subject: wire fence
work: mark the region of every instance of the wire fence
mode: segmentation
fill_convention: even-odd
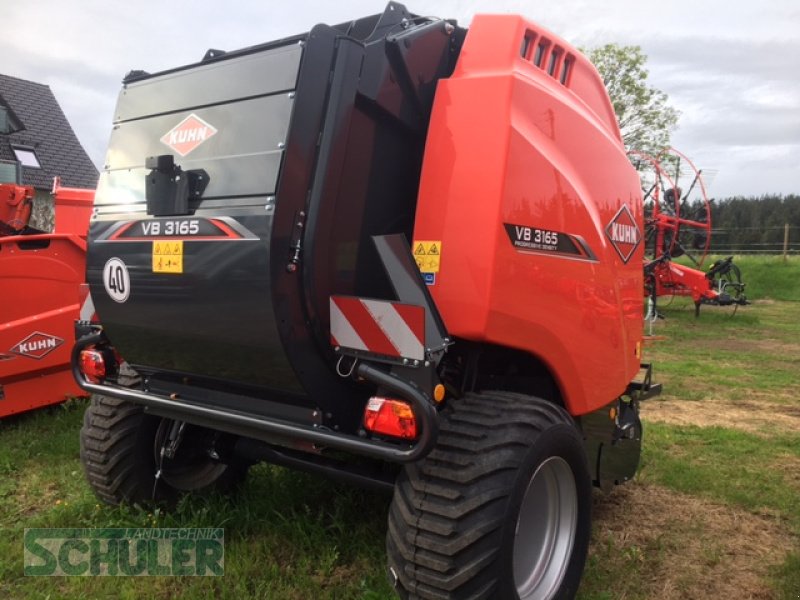
[[[750,227],[730,229],[726,228],[711,228],[711,252],[717,254],[731,254],[800,255],[800,226],[770,226],[768,227]]]

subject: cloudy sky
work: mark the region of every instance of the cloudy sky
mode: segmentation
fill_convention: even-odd
[[[652,0],[406,0],[406,5],[415,13],[458,19],[465,26],[477,12],[521,13],[578,46],[589,47],[611,42],[640,45],[649,58],[650,83],[668,94],[671,104],[683,113],[672,144],[714,176],[708,193],[716,197],[800,192],[800,3],[796,0],[673,0],[656,2]],[[385,3],[378,0],[258,0],[140,0],[125,3],[108,0],[5,0],[0,41],[0,73],[50,85],[82,143],[98,167],[102,165],[121,78],[132,68],[153,72],[199,60],[208,48],[235,49],[306,31],[317,22],[336,23],[382,11]]]

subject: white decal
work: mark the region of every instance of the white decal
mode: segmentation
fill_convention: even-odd
[[[218,130],[195,114],[190,114],[171,130],[161,137],[160,141],[183,157],[190,153],[204,142],[216,134]]]
[[[160,234],[160,221],[142,221],[142,225],[143,233],[146,236],[151,235],[156,236]]]
[[[36,331],[10,349],[10,353],[38,360],[42,358],[63,344],[64,340],[58,337],[42,332]]]
[[[130,292],[130,279],[127,267],[121,259],[114,257],[106,262],[103,271],[103,280],[106,291],[113,300],[119,303],[124,303],[129,298]]]

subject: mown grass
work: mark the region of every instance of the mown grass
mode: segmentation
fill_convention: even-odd
[[[663,399],[681,402],[679,410],[691,412],[693,402],[722,398],[733,405],[754,400],[800,409],[800,263],[795,256],[785,263],[780,257],[735,257],[753,305],[737,309],[703,306],[699,318],[695,318],[693,304],[687,299],[662,300],[660,308],[666,318],[656,324],[654,332],[659,338],[648,347],[648,354],[656,365],[657,379],[665,384]],[[786,548],[784,562],[772,570],[772,592],[776,598],[799,598],[800,591],[800,473],[781,466],[787,457],[800,457],[800,431],[786,431],[778,427],[760,430],[758,435],[737,429],[718,426],[680,426],[646,422],[646,436],[639,478],[681,492],[744,509],[753,515],[766,514],[778,519],[794,536],[793,547]]]
[[[769,467],[788,455],[800,458],[800,432],[775,434],[766,444],[763,437],[723,427],[678,427],[649,422],[647,429],[647,444],[640,472],[642,478],[682,492],[732,504],[755,513],[768,512],[783,520],[800,534],[800,491],[793,486],[787,474]]]
[[[389,497],[331,483],[319,478],[265,465],[255,467],[242,490],[232,497],[214,495],[185,497],[173,511],[163,512],[136,507],[110,507],[99,503],[85,483],[79,459],[78,433],[85,401],[74,402],[5,421],[0,428],[0,529],[0,597],[139,598],[209,597],[228,598],[386,598],[392,596],[384,572],[383,540]],[[42,578],[22,576],[22,538],[24,527],[225,527],[225,577],[128,578]]]
[[[216,495],[187,497],[168,513],[136,507],[109,507],[98,502],[85,482],[79,460],[78,434],[85,402],[77,401],[0,422],[0,575],[0,598],[240,598],[301,599],[392,598],[385,574],[384,539],[389,497],[332,483],[326,480],[265,465],[255,467],[240,492],[232,498]],[[735,402],[756,397],[779,404],[797,403],[800,367],[800,261],[737,259],[754,305],[736,311],[705,306],[696,320],[692,305],[677,301],[663,310],[667,318],[655,326],[664,339],[647,347],[648,357],[655,361],[657,378],[666,383],[664,399],[682,402],[685,411],[705,399],[723,397]],[[776,430],[760,436],[733,428],[672,425],[645,421],[645,444],[638,485],[654,486],[738,510],[755,519],[767,515],[800,540],[800,490],[792,473],[779,465],[800,457],[800,432]],[[225,577],[69,578],[39,578],[22,576],[22,534],[26,527],[154,527],[225,527]],[[648,544],[632,543],[624,536],[597,535],[579,596],[583,600],[601,600],[661,598],[651,579],[683,555],[682,538],[667,527]],[[800,593],[800,546],[781,549],[782,560],[765,574],[763,594],[780,599],[796,599]],[[703,539],[700,568],[712,570],[726,564],[721,539]],[[690,571],[676,585],[691,586]],[[633,528],[640,516],[630,513]]]
[[[703,306],[697,319],[694,315],[694,306],[689,298],[660,299],[659,310],[667,318],[655,324],[653,333],[662,338],[648,346],[648,354],[665,386],[665,395],[695,401],[722,391],[736,399],[742,399],[752,395],[763,397],[774,391],[773,401],[793,401],[800,393],[800,272],[800,260],[794,258],[786,263],[779,257],[736,257],[735,263],[741,267],[743,281],[747,284],[747,296],[754,304],[740,308]]]
[[[783,600],[792,600],[800,596],[800,550],[789,553],[785,562],[774,570],[774,576],[777,582],[776,591],[776,595]]]
[[[660,338],[648,345],[648,358],[653,362],[669,396],[690,400],[697,400],[717,392],[730,394],[741,399],[754,393],[760,397],[775,391],[773,399],[777,401],[795,399],[800,390],[800,302],[775,302],[767,304],[759,303],[739,309],[734,315],[729,307],[703,307],[699,318],[695,318],[693,305],[689,299],[676,298],[670,307],[660,309],[667,319],[656,324],[654,332]]]

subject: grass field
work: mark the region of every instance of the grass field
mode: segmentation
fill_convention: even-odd
[[[795,258],[786,266],[778,259],[739,259],[753,305],[737,310],[705,307],[696,321],[691,304],[677,300],[662,310],[667,318],[657,323],[655,333],[664,339],[648,344],[647,356],[655,362],[657,378],[665,384],[665,394],[646,403],[642,414],[645,425],[644,455],[637,480],[606,495],[596,492],[592,551],[579,597],[585,600],[717,598],[798,599],[800,593],[800,265]],[[384,577],[384,533],[389,498],[270,466],[255,467],[242,491],[234,498],[215,496],[185,498],[170,514],[138,508],[114,508],[99,504],[84,481],[78,454],[78,434],[85,402],[76,401],[0,422],[0,598],[243,598],[298,599],[391,598],[391,591]],[[216,578],[39,578],[22,576],[22,534],[25,527],[151,527],[225,527],[225,576]]]

